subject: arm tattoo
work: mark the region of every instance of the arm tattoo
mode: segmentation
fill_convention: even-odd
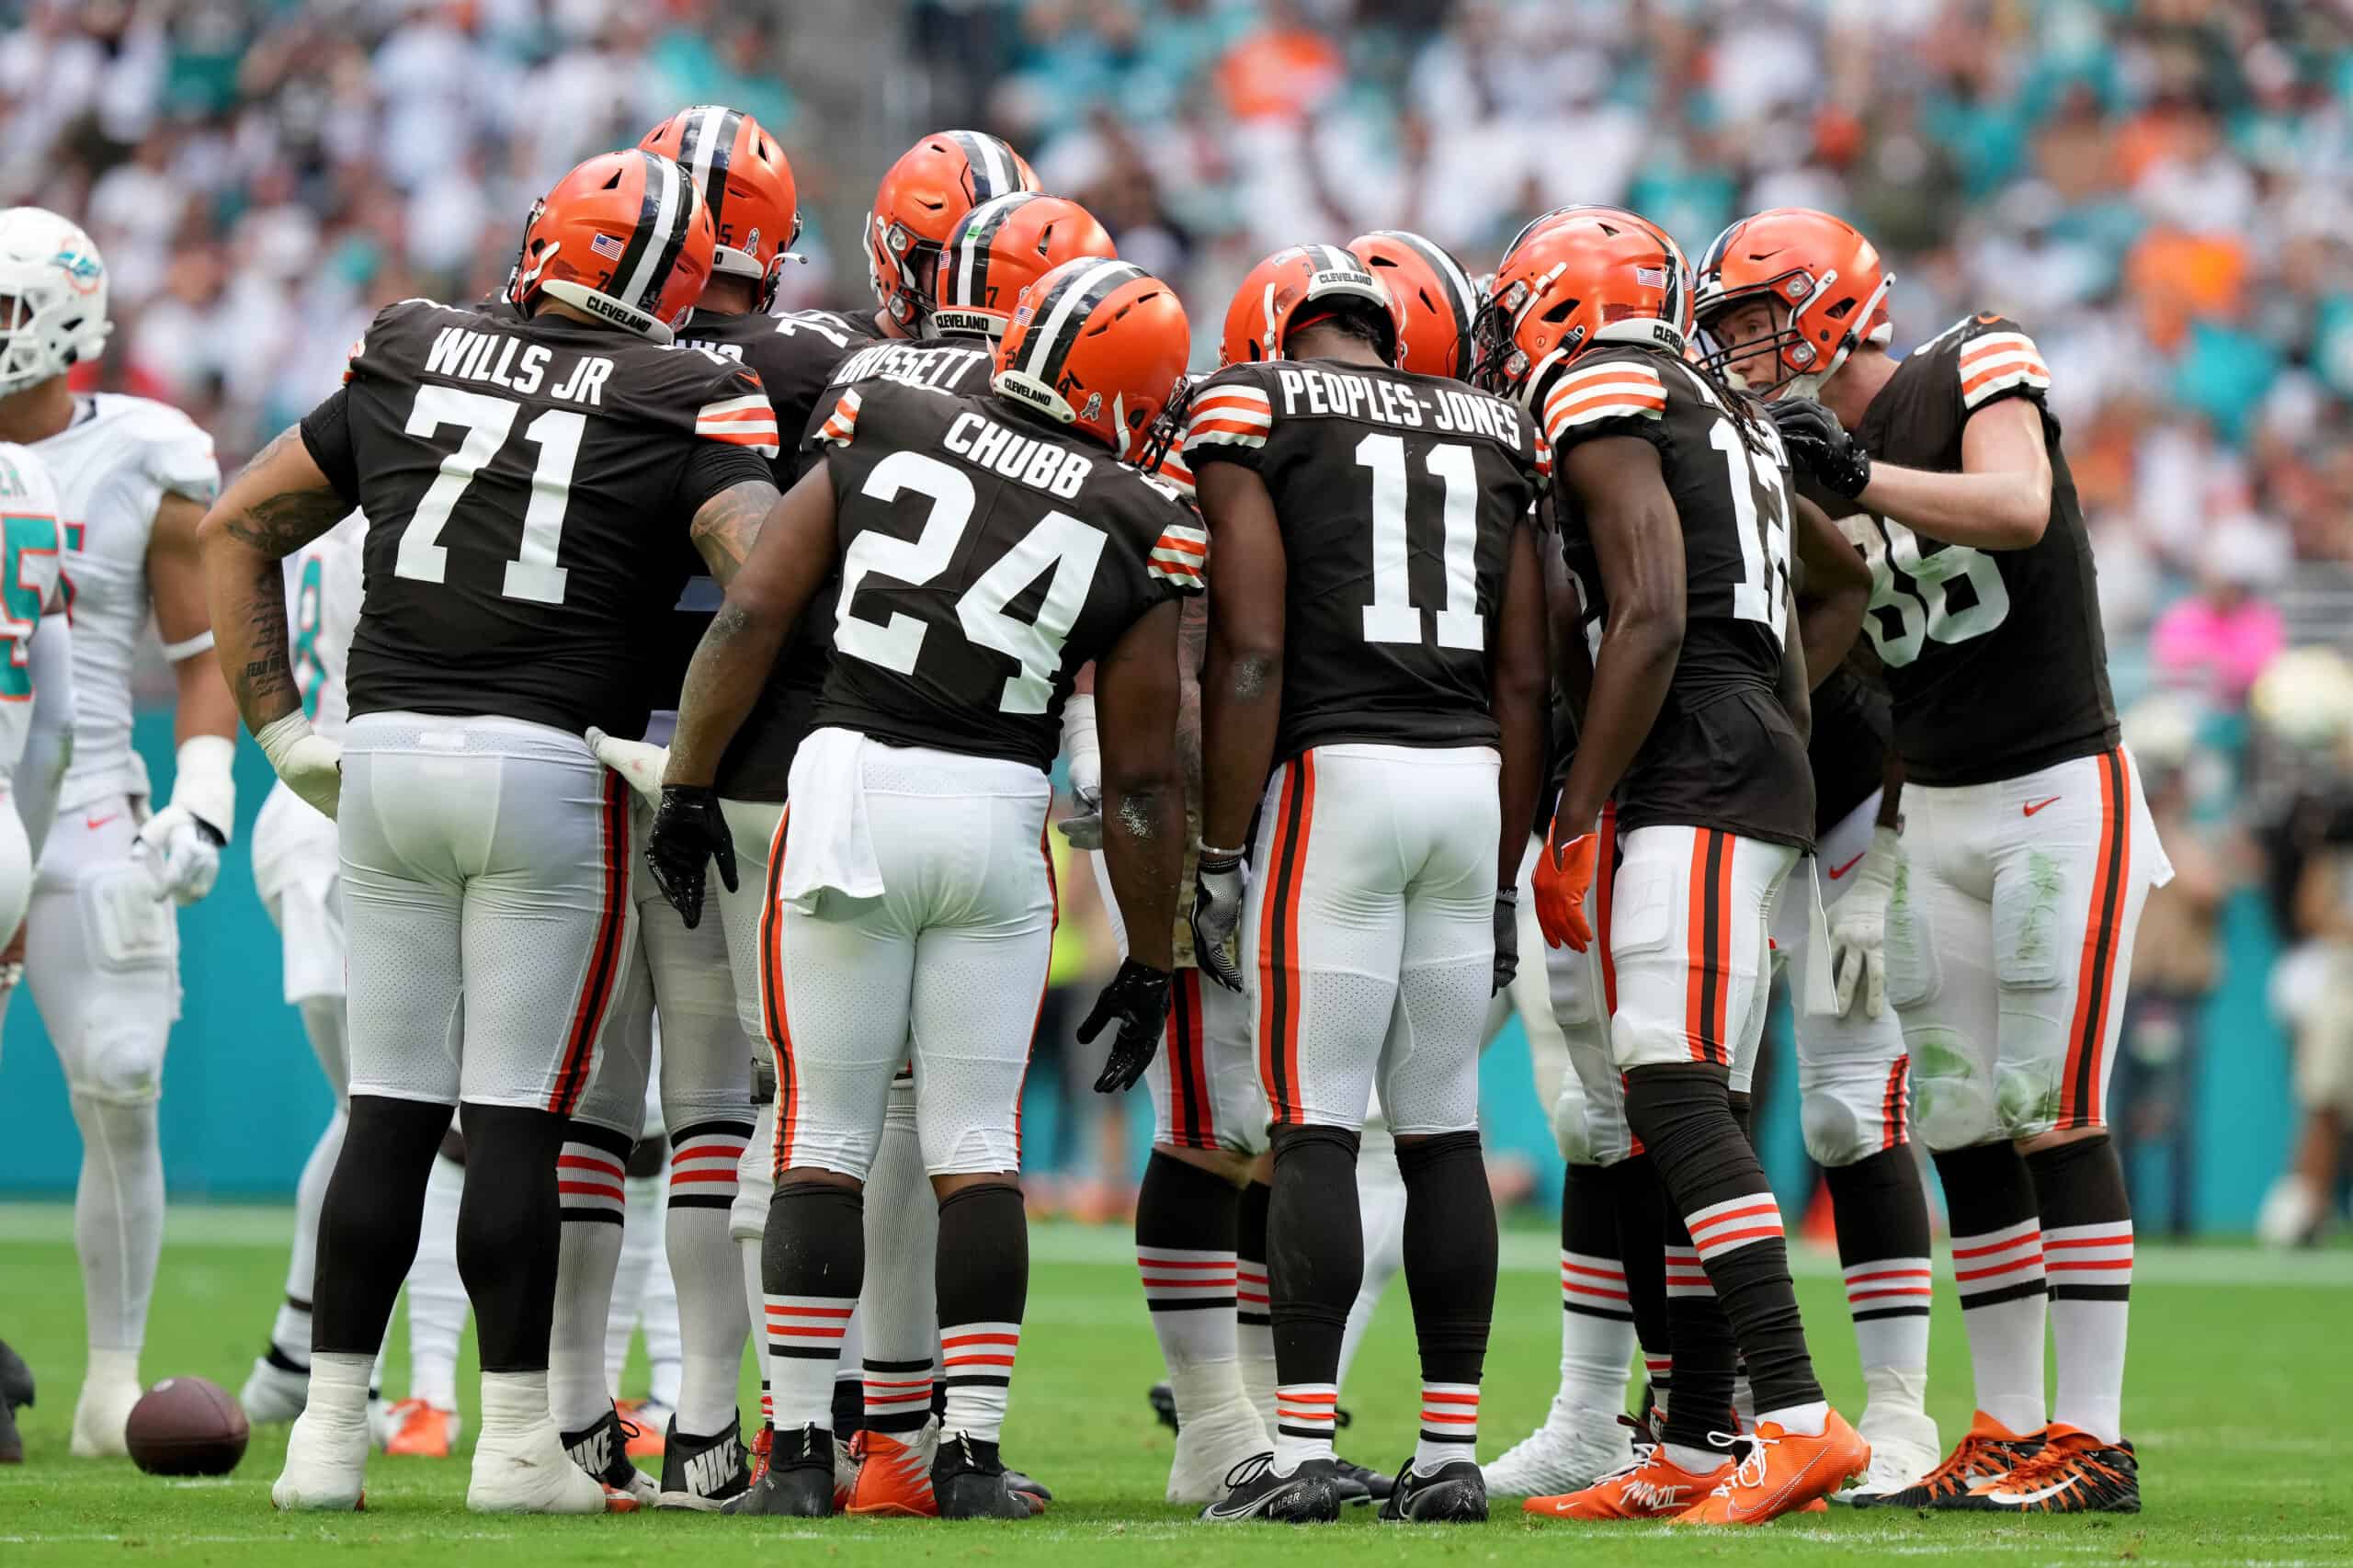
[[[301,696],[290,667],[286,602],[278,574],[273,569],[255,581],[241,616],[245,631],[245,641],[254,656],[233,673],[231,684],[241,713],[256,732],[272,720],[301,706]]]
[[[722,588],[732,583],[752,551],[763,525],[780,494],[775,485],[766,482],[747,481],[736,483],[705,502],[695,514],[690,529],[691,540]]]
[[[223,530],[240,542],[274,559],[281,559],[326,532],[351,509],[331,486],[315,489],[287,491],[260,496],[222,518]],[[291,426],[278,437],[248,464],[245,472],[253,472],[272,459],[288,443],[300,441],[299,428]]]

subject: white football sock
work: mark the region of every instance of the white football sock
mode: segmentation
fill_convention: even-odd
[[[639,1324],[653,1267],[663,1252],[665,1184],[662,1176],[631,1176],[624,1178],[624,1217],[615,1267],[605,1338],[604,1359],[609,1398],[620,1398],[620,1377],[630,1344]]]
[[[91,1349],[140,1350],[160,1258],[165,1195],[155,1100],[124,1103],[74,1091],[68,1096],[84,1145],[74,1212],[75,1240],[84,1278],[88,1344]]]
[[[649,1359],[654,1363],[655,1395],[677,1409],[680,1432],[705,1437],[723,1431],[736,1416],[741,1371],[750,1323],[739,1250],[730,1233],[732,1209],[738,1192],[738,1169],[752,1130],[749,1123],[704,1122],[682,1129],[672,1137],[666,1217],[666,1254],[657,1285],[665,1301],[650,1302],[645,1316]],[[667,1327],[660,1322],[666,1303]]]
[[[563,1214],[558,1274],[546,1380],[549,1411],[560,1433],[574,1433],[591,1427],[613,1408],[606,1371],[606,1335],[610,1322],[612,1293],[624,1238],[620,1221],[626,1208],[624,1154],[581,1140],[582,1125],[574,1123],[574,1135],[563,1145]]]

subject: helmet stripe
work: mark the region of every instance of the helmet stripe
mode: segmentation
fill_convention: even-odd
[[[634,300],[638,292],[636,283],[642,278],[656,244],[657,221],[661,205],[664,166],[676,166],[664,155],[642,152],[642,185],[640,213],[613,271],[609,293],[622,300]]]
[[[703,196],[715,229],[721,221],[725,194],[725,182],[733,150],[743,119],[741,113],[722,106],[704,106],[685,146],[680,160]]]
[[[1151,276],[1133,263],[1108,259],[1062,280],[1037,306],[1033,323],[1023,343],[1018,369],[1045,386],[1051,387],[1058,381],[1063,365],[1095,308],[1119,288],[1129,282]]]
[[[693,215],[696,195],[675,161],[658,154],[644,153],[646,187],[637,230],[616,274],[620,281],[615,295],[628,304],[649,311],[681,248],[688,224]]]
[[[948,285],[939,290],[938,304],[950,307],[978,307],[984,301],[989,260],[997,234],[1017,210],[1036,198],[1034,193],[1016,192],[991,200],[975,208],[960,225],[951,242],[952,253],[942,274]]]

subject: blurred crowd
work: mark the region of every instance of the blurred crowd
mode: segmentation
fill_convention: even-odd
[[[788,88],[787,60],[871,82],[891,147],[953,123],[1000,131],[1027,151],[1045,187],[1092,206],[1130,256],[1179,281],[1204,345],[1232,280],[1274,245],[1393,225],[1421,229],[1482,270],[1526,218],[1569,199],[1627,203],[1669,227],[1695,258],[1730,218],[1771,204],[1819,205],[1857,221],[1891,259],[1898,348],[1978,308],[2018,315],[2042,348],[2097,553],[2117,680],[2185,876],[2151,907],[2128,1080],[2153,1182],[2187,1209],[2200,1000],[2222,981],[2222,914],[2234,889],[2265,889],[2281,939],[2319,956],[2273,988],[2293,1029],[2353,1036],[2353,876],[2320,871],[2353,836],[2353,678],[2306,661],[2259,690],[2287,650],[2343,640],[2353,610],[2353,11],[2294,0],[900,0],[897,59],[832,61],[805,28],[834,8],[789,0],[35,0],[0,39],[0,194],[81,214],[110,262],[118,324],[108,376],[188,407],[234,459],[308,407],[377,303],[416,292],[463,298],[499,281],[530,198],[581,154],[627,142],[678,104],[721,98],[755,111],[792,150],[805,189],[858,190],[881,169],[825,167],[843,140]],[[851,303],[864,279],[851,232],[810,234],[785,303]],[[2353,1102],[2353,1073],[2305,1071],[2306,1094]],[[2342,1146],[2345,1108],[2306,1143]],[[2313,722],[2305,709],[2342,699],[2342,716]]]

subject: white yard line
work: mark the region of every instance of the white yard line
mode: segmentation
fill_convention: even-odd
[[[2353,1249],[2281,1252],[2241,1246],[2188,1247],[2143,1244],[2134,1258],[2136,1282],[2166,1285],[2342,1288],[2353,1285]],[[174,1205],[166,1215],[165,1244],[282,1250],[290,1240],[290,1209],[270,1205]],[[1133,1267],[1133,1237],[1121,1227],[1045,1222],[1031,1227],[1029,1254],[1037,1262]],[[62,1203],[0,1203],[0,1245],[26,1243],[70,1244],[74,1236],[72,1206]],[[1557,1242],[1546,1233],[1514,1230],[1501,1237],[1500,1266],[1508,1272],[1549,1274],[1558,1267]],[[1840,1270],[1834,1250],[1801,1244],[1792,1256],[1793,1271],[1802,1278],[1837,1278]]]

